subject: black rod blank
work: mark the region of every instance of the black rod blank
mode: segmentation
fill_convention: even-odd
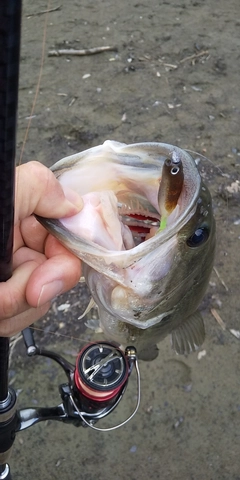
[[[1,0],[0,5],[0,282],[6,281],[12,276],[13,229],[14,215],[14,193],[15,171],[16,129],[18,94],[19,62],[20,44],[21,4],[21,0]],[[9,342],[7,338],[0,337],[0,401],[2,401],[7,397],[8,391],[8,364]]]

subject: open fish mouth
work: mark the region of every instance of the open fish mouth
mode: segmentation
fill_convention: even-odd
[[[137,258],[128,257],[132,250],[134,256],[138,253],[138,248],[143,246],[151,249],[172,237],[187,221],[195,206],[196,199],[199,193],[201,180],[193,161],[189,154],[178,148],[170,145],[153,143],[127,145],[107,140],[104,144],[63,159],[58,162],[51,168],[62,184],[75,190],[82,196],[85,204],[82,212],[71,219],[60,219],[60,224],[82,242],[81,249],[83,255],[87,248],[85,240],[91,245],[95,245],[95,253],[110,259],[118,251],[115,260],[118,264],[118,258],[123,258],[124,251],[128,249],[128,255],[125,266]],[[184,181],[179,185],[175,185],[177,176],[170,174],[167,169],[171,172],[179,170],[179,164],[183,167]],[[170,166],[165,163],[170,161]]]
[[[68,249],[83,261],[84,275],[95,302],[99,306],[100,324],[108,338],[125,345],[132,343],[142,351],[171,333],[175,350],[179,353],[187,353],[203,342],[204,330],[202,318],[195,312],[205,292],[212,267],[215,242],[215,230],[210,194],[202,181],[192,157],[185,151],[172,145],[156,143],[144,143],[129,145],[107,140],[101,145],[63,159],[53,165],[52,170],[62,185],[78,192],[83,197],[84,207],[76,216],[57,220],[38,217],[39,221]]]
[[[118,213],[120,217],[121,222],[128,227],[132,234],[135,246],[145,241],[155,234],[156,234],[160,226],[161,217],[158,211],[151,205],[147,203],[145,198],[138,195],[132,196],[129,199],[129,195],[122,195],[117,196],[118,202],[117,204],[118,208]]]

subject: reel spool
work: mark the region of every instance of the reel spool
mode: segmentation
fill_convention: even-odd
[[[130,366],[126,357],[121,350],[110,344],[106,343],[96,343],[88,345],[81,350],[77,358],[74,376],[75,389],[78,391],[81,408],[88,413],[113,405],[122,391],[126,384],[130,373]]]

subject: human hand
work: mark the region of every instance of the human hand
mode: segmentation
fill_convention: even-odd
[[[82,199],[74,192],[68,189],[63,189],[51,171],[38,162],[30,162],[16,168],[16,185],[13,260],[13,276],[5,282],[0,283],[0,336],[10,336],[20,331],[44,315],[50,307],[50,300],[56,296],[72,288],[79,280],[81,273],[81,262],[65,248],[37,222],[33,213],[49,218],[58,218],[71,216],[79,212],[83,205]]]

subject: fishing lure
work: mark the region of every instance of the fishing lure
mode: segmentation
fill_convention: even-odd
[[[159,209],[161,217],[160,227],[158,231],[161,231],[166,228],[167,223],[167,219],[176,207],[182,190],[184,179],[183,167],[182,162],[179,156],[176,152],[173,152],[172,158],[167,158],[163,165],[162,173],[162,177],[159,189],[158,195],[158,199]]]

